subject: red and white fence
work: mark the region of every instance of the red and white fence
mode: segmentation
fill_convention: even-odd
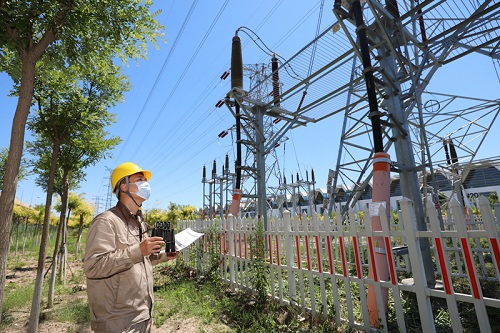
[[[374,286],[380,325],[377,329],[383,332],[413,332],[414,321],[420,321],[421,331],[428,332],[442,331],[443,325],[454,332],[491,332],[500,329],[497,323],[500,312],[500,268],[499,228],[487,199],[481,198],[480,203],[481,218],[470,219],[458,202],[453,202],[443,218],[439,219],[433,203],[426,205],[428,231],[417,231],[411,201],[402,199],[397,221],[386,221],[384,207],[380,206],[381,231],[371,231],[368,211],[363,214],[350,213],[348,220],[342,220],[339,213],[335,219],[324,216],[313,215],[310,219],[301,219],[286,212],[283,218],[270,220],[264,233],[265,253],[260,255],[268,264],[269,296],[283,304],[292,304],[317,316],[334,317],[337,324],[371,332],[367,299],[368,285]],[[204,237],[182,254],[183,259],[194,268],[203,271],[213,262],[214,255],[219,255],[220,276],[235,288],[251,289],[251,260],[256,256],[255,230],[257,219],[241,219],[230,216],[227,221],[179,221],[178,230],[189,227],[196,231],[205,233]],[[436,268],[435,277],[438,283],[434,286],[428,286],[420,245],[420,239],[426,239],[431,243],[432,259]],[[380,268],[374,258],[376,253],[385,253],[389,272],[389,281],[382,281],[377,273]],[[388,295],[389,303],[387,314],[384,309],[386,305],[384,295]],[[372,265],[373,277],[368,277],[368,265]],[[377,237],[382,237],[384,244],[376,244]],[[411,310],[411,304],[418,305]]]

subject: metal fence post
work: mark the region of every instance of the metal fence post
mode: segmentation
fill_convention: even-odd
[[[461,204],[454,198],[451,200],[450,204],[453,214],[453,218],[454,224],[459,235],[463,254],[465,261],[469,280],[474,302],[478,322],[481,332],[491,332],[491,329],[486,309],[478,276],[473,261],[473,254],[470,247],[467,231],[466,222]]]
[[[443,285],[446,296],[447,305],[450,316],[450,322],[454,332],[463,332],[463,329],[455,297],[454,298],[453,282],[451,278],[451,270],[447,254],[445,250],[446,244],[442,244],[442,237],[440,224],[434,204],[430,199],[427,203],[427,213],[429,220],[430,229],[433,235],[434,245],[441,273],[441,277],[443,281]]]
[[[495,222],[495,218],[491,209],[490,203],[488,199],[483,196],[479,197],[479,203],[481,214],[483,218],[484,227],[487,233],[490,247],[492,254],[493,260],[492,260],[495,266],[497,280],[500,282],[500,261],[499,236],[498,231]]]
[[[422,326],[422,332],[436,332],[430,299],[428,289],[420,245],[420,237],[419,233],[416,229],[416,221],[414,212],[412,206],[412,201],[407,198],[403,198],[400,202],[404,231],[408,245],[409,253],[414,279],[415,292],[418,304],[420,319]]]
[[[293,242],[293,234],[292,236],[291,231],[290,211],[286,209],[283,213],[284,225],[284,229],[286,249],[286,260],[287,268],[288,284],[290,300],[290,304],[296,303],[297,297],[296,293],[296,289],[294,269]]]

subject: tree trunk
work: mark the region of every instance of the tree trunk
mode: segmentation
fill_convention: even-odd
[[[83,231],[84,221],[84,214],[80,214],[80,218],[79,225],[78,233],[76,245],[75,258],[78,254],[80,249],[81,239]]]
[[[13,222],[11,224],[9,235],[9,248],[8,252],[10,255],[11,249],[10,243],[11,244],[13,242],[14,238],[15,226],[16,226],[15,222],[16,220],[16,216],[13,216]],[[1,196],[1,192],[0,194]]]
[[[63,285],[66,285],[67,277],[67,268],[69,268],[68,257],[68,250],[67,246],[68,242],[68,228],[69,220],[71,212],[71,208],[68,208],[68,212],[65,220],[64,231],[64,259],[63,263],[64,263],[63,273],[62,278],[63,276]],[[66,197],[67,205],[68,207],[69,199],[69,182],[66,180],[67,185],[65,190],[66,194],[65,193]]]
[[[15,256],[17,257],[18,252],[19,240],[19,230],[20,220],[20,216],[17,216],[16,219],[16,223],[15,246]]]
[[[38,220],[35,226],[32,242],[32,249],[40,243],[38,241],[39,237],[39,232],[41,228],[41,225],[39,221]]]
[[[23,254],[25,253],[26,239],[27,241],[28,225],[29,219],[27,216],[25,219],[25,226],[23,234],[23,241],[22,252]]]
[[[35,73],[35,64],[39,56],[32,52],[27,52],[23,54],[22,69],[22,75],[18,101],[12,125],[11,135],[8,155],[0,199],[0,322],[2,318],[2,314],[1,310],[3,305],[5,287],[7,260],[10,246],[9,241],[10,229],[12,222],[12,217],[21,159],[23,153],[25,129],[27,118],[29,114],[33,93]]]
[[[62,190],[61,201],[61,215],[60,220],[62,224],[62,230],[61,234],[62,238],[61,246],[60,265],[60,277],[64,286],[66,283],[66,274],[67,252],[67,224],[69,217],[70,212],[68,208],[69,195],[69,191],[68,170],[65,168],[63,172],[62,181],[63,186]]]
[[[57,158],[60,144],[57,139],[54,142],[49,178],[47,186],[47,191],[44,220],[38,261],[37,270],[34,293],[32,303],[27,333],[37,333],[38,329],[39,318],[41,310],[40,310],[43,287],[43,274],[45,261],[47,240],[48,238],[50,226],[50,212],[52,204],[52,196],[54,185],[54,179],[57,163]]]
[[[37,220],[36,223],[34,226],[33,231],[31,244],[31,248],[33,249],[36,243],[36,241],[38,237],[38,229],[39,223]]]
[[[67,258],[68,258],[67,246],[68,236],[68,225],[71,209],[69,209],[68,212],[63,229],[63,242],[62,265],[61,264],[62,271],[62,275],[61,273],[63,285],[66,285],[67,279],[67,268],[68,262]],[[65,193],[67,198],[69,194],[69,193]],[[69,188],[68,187],[68,192],[69,192]]]
[[[59,254],[59,245],[61,237],[62,229],[62,224],[61,219],[59,222],[53,254],[52,259],[51,274],[49,284],[48,297],[47,308],[52,308],[53,306],[54,292],[57,273],[58,262]]]

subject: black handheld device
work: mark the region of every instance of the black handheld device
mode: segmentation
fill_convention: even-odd
[[[165,252],[175,252],[175,238],[174,229],[170,227],[172,226],[170,222],[157,222],[152,230],[151,236],[154,237],[162,237],[165,243]]]

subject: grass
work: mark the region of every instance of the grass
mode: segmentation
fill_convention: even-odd
[[[31,301],[33,297],[34,287],[33,285],[24,285],[8,284],[5,289],[5,294],[2,308],[4,313],[9,312],[23,308],[31,305]]]
[[[259,295],[233,289],[221,280],[217,259],[212,264],[214,268],[203,276],[198,276],[184,265],[181,259],[176,261],[154,267],[155,295],[154,326],[170,325],[173,321],[194,318],[199,325],[199,332],[207,331],[207,327],[217,327],[212,332],[230,333],[235,332],[358,332],[342,323],[339,328],[334,324],[333,301],[329,299],[330,311],[328,317],[312,318],[301,313],[299,308],[268,301],[259,300]],[[52,309],[47,309],[42,305],[41,322],[71,322],[83,327],[90,327],[90,315],[85,291],[78,287],[86,281],[82,269],[82,254],[74,258],[74,234],[70,233],[68,248],[68,260],[81,269],[74,272],[69,272],[66,286],[57,281],[55,292],[56,304]],[[21,312],[29,314],[34,286],[33,279],[18,279],[14,282],[7,280],[5,291],[0,332],[11,324]],[[34,276],[39,249],[32,249],[16,256],[11,252],[7,265],[17,278],[28,273]],[[407,297],[404,301],[405,318],[408,332],[421,332],[421,324],[415,297]],[[463,320],[464,332],[473,332],[478,328],[473,305],[460,302],[459,307],[460,315]],[[450,318],[447,310],[436,306],[434,314],[437,332],[451,332]],[[484,297],[499,298],[500,294],[497,281],[481,281]],[[500,310],[488,308],[488,312],[493,331],[499,331],[499,326],[493,318],[500,316]],[[468,292],[468,281],[453,279],[455,292]],[[389,331],[397,331],[396,314],[389,309]],[[47,301],[48,275],[44,282],[42,302]],[[357,294],[358,285],[354,283],[351,287],[352,297]],[[354,309],[354,318],[361,318],[361,309]],[[49,242],[47,254],[51,255],[53,247]],[[339,296],[343,295],[344,288],[339,288]]]
[[[155,302],[154,317],[156,326],[162,326],[170,317],[197,317],[203,325],[213,325],[224,324],[225,328],[217,332],[338,332],[348,332],[344,329],[339,330],[333,325],[331,320],[315,319],[301,315],[299,309],[289,306],[281,305],[274,302],[258,302],[258,296],[239,290],[233,290],[219,279],[209,276],[193,276],[192,272],[181,265],[167,265],[155,273]]]
[[[183,265],[181,260],[154,267],[155,292],[154,325],[158,327],[172,320],[195,318],[200,324],[200,332],[206,331],[206,327],[215,327],[214,332],[336,332],[330,321],[321,321],[304,316],[296,309],[271,302],[260,304],[254,295],[238,290],[232,290],[220,280],[216,270],[205,276],[197,276]],[[85,279],[82,269],[82,255],[74,256],[75,231],[70,231],[68,241],[68,260],[72,263],[74,272],[69,270],[66,286],[56,279],[54,307],[47,310],[46,306],[50,273],[44,278],[40,322],[69,322],[81,327],[90,327],[90,315],[86,293],[79,288]],[[8,328],[21,313],[25,316],[29,316],[34,288],[34,279],[38,257],[38,248],[28,247],[24,253],[11,251],[7,265],[8,269],[15,272],[16,282],[8,281],[5,289],[0,332]],[[51,259],[55,237],[51,237],[47,246],[47,269]],[[30,278],[23,279],[23,274],[29,274]],[[85,244],[85,233],[81,243]],[[75,266],[81,268],[75,271]]]
[[[78,324],[90,324],[90,315],[88,301],[80,298],[69,302],[62,307],[56,311],[52,312],[48,312],[42,315],[43,316],[43,320],[47,320],[63,322],[70,322]]]

